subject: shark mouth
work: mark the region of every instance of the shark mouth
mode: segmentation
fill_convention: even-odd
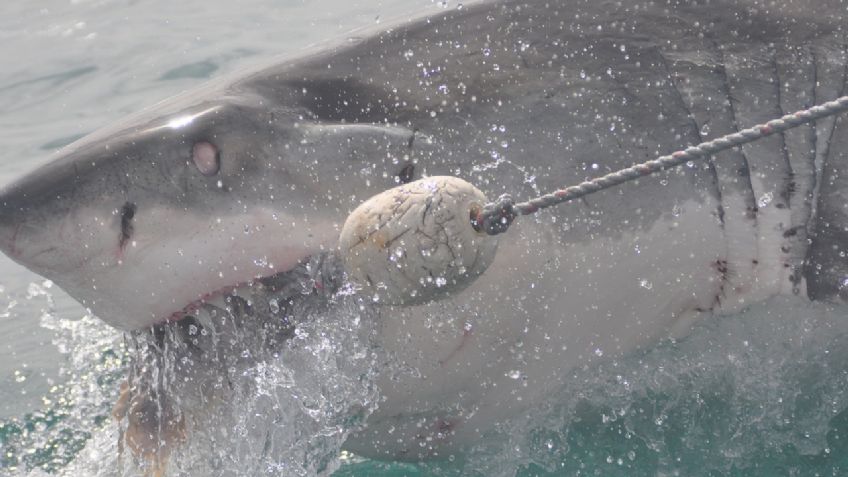
[[[186,320],[204,322],[218,321],[223,317],[243,319],[248,317],[260,319],[270,319],[276,317],[287,318],[286,308],[290,306],[298,299],[312,296],[330,300],[345,285],[345,278],[340,258],[328,253],[307,256],[291,269],[247,282],[225,287],[204,295],[170,316],[165,324]]]

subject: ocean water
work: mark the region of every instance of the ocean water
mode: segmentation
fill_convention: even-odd
[[[359,320],[355,308],[340,315],[316,312],[312,323],[323,332],[305,336],[286,354],[287,367],[247,369],[239,388],[242,406],[226,417],[243,436],[240,445],[225,449],[197,446],[180,453],[173,475],[246,475],[423,476],[848,476],[848,310],[781,296],[740,313],[703,322],[688,337],[628,357],[573,371],[565,386],[550,395],[543,405],[500,426],[475,448],[442,462],[407,464],[370,461],[339,451],[352,410],[374,405],[375,393],[367,378],[371,356],[367,320]],[[422,0],[251,0],[247,1],[83,0],[7,0],[0,7],[0,123],[0,185],[49,158],[52,151],[109,122],[207,80],[367,25],[457,6],[459,2]],[[55,475],[135,475],[117,451],[117,428],[109,414],[133,350],[126,338],[102,324],[50,283],[0,256],[0,475],[28,476]],[[300,389],[315,400],[307,419],[293,411],[296,403],[268,402],[269,390],[288,386]],[[270,419],[273,432],[258,440],[251,431]],[[331,401],[319,385],[330,382],[340,390]],[[262,450],[269,441],[278,449],[272,460]]]

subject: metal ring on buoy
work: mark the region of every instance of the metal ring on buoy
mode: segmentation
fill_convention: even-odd
[[[350,214],[342,229],[339,240],[339,247],[349,279],[358,285],[378,303],[392,305],[414,305],[440,299],[462,290],[485,271],[494,259],[498,243],[496,237],[475,229],[472,222],[487,201],[485,195],[470,183],[456,177],[436,176],[415,181],[380,193],[359,206]]]

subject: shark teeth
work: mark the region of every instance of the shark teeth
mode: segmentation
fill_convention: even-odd
[[[168,321],[178,321],[188,316],[196,316],[199,320],[203,316],[209,315],[213,318],[221,314],[221,310],[232,316],[240,316],[252,314],[262,314],[277,315],[293,297],[317,294],[330,297],[344,284],[344,275],[340,259],[332,255],[325,253],[307,257],[292,269],[248,282],[225,287],[205,295],[177,312],[173,313]]]

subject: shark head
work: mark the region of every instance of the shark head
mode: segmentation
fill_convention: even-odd
[[[52,161],[6,187],[0,194],[0,248],[16,262],[50,279],[102,319],[117,328],[130,330],[180,318],[199,301],[252,280],[286,271],[314,253],[333,248],[345,216],[358,202],[397,183],[399,170],[407,172],[412,133],[404,128],[375,124],[348,124],[323,118],[296,101],[284,100],[302,91],[299,87],[278,90],[275,101],[254,91],[230,86],[203,91],[166,101],[123,122],[94,133],[59,152]]]

